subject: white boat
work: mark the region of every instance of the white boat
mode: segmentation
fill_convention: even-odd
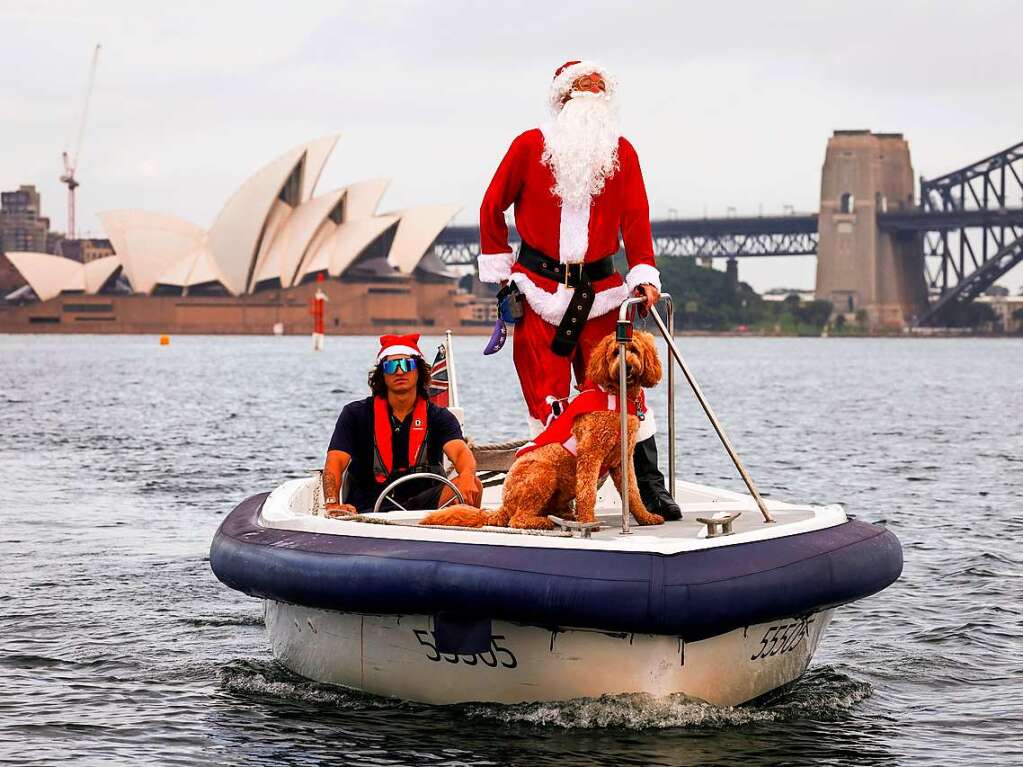
[[[319,476],[287,481],[270,493],[248,498],[226,518],[212,544],[211,567],[226,585],[265,600],[265,620],[274,656],[290,670],[310,679],[381,695],[434,704],[482,701],[505,703],[570,699],[623,693],[682,694],[724,706],[751,701],[797,679],[805,671],[836,607],[882,590],[901,574],[902,552],[896,536],[884,528],[848,518],[839,505],[813,506],[762,500],[723,433],[718,431],[751,489],[749,496],[671,478],[683,520],[630,530],[618,490],[607,481],[598,494],[596,531],[568,523],[554,531],[524,531],[501,528],[467,529],[418,525],[424,510],[392,511],[334,520],[323,513]],[[484,490],[484,507],[497,507],[502,489],[499,478]],[[670,340],[669,345],[713,422],[720,427]]]

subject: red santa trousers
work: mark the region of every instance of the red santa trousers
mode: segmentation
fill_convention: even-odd
[[[574,368],[576,382],[585,381],[585,367],[593,350],[599,342],[616,328],[617,312],[613,311],[588,319],[584,325],[577,345],[571,357],[557,355],[550,349],[557,328],[544,320],[524,301],[524,315],[514,329],[513,340],[513,358],[530,418],[538,422],[535,426],[544,426],[551,411],[549,396],[559,399],[567,398],[571,392],[571,375]]]

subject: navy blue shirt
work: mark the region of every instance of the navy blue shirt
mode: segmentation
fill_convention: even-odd
[[[327,450],[341,450],[353,457],[348,467],[349,485],[342,502],[354,505],[360,512],[371,511],[383,487],[377,485],[373,472],[374,446],[374,397],[350,403],[344,407],[338,418]],[[426,463],[439,468],[443,465],[443,448],[449,441],[463,439],[459,423],[451,411],[428,402],[427,408]],[[412,412],[400,423],[391,412],[393,471],[408,467],[408,446]],[[432,487],[438,487],[437,483],[410,481],[398,489],[396,496],[399,502]]]

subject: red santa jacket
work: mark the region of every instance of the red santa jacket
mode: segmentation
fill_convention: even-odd
[[[582,384],[581,390],[568,404],[563,412],[551,420],[546,428],[531,441],[516,450],[516,458],[547,444],[560,444],[574,457],[577,453],[577,441],[573,432],[574,423],[577,418],[588,413],[603,411],[620,412],[620,401],[616,395],[599,386],[587,381]],[[635,399],[627,401],[626,405],[628,414],[640,416],[645,412],[645,393],[641,391]]]
[[[552,170],[541,159],[544,147],[543,129],[533,129],[518,136],[509,148],[485,194],[480,211],[481,253],[478,260],[480,280],[493,283],[509,278],[522,290],[532,309],[546,321],[558,325],[571,299],[572,289],[534,274],[517,264],[509,243],[504,211],[514,203],[516,228],[523,240],[550,257],[568,263],[597,261],[618,251],[621,232],[630,269],[624,281],[618,273],[595,283],[596,297],[589,317],[599,316],[617,308],[635,287],[646,282],[661,288],[654,258],[647,197],[637,154],[626,138],[619,138],[618,169],[587,207],[578,208],[565,204],[551,191],[555,184]]]

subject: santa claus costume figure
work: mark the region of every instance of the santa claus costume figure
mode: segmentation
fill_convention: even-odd
[[[596,63],[571,61],[556,70],[549,95],[552,120],[514,139],[484,196],[480,212],[481,252],[478,261],[479,279],[520,292],[524,298],[523,314],[512,337],[514,360],[533,429],[538,432],[550,418],[552,402],[570,396],[572,369],[580,383],[590,352],[601,339],[615,330],[619,305],[632,293],[645,296],[650,307],[660,298],[660,280],[654,257],[647,198],[636,151],[618,131],[615,98],[616,80]],[[653,421],[649,414],[641,426],[634,461],[643,500],[649,511],[677,520],[681,512],[665,488],[664,478],[658,468]],[[517,255],[509,245],[504,213],[512,204],[521,244]],[[612,262],[622,236],[629,269],[623,280]]]

